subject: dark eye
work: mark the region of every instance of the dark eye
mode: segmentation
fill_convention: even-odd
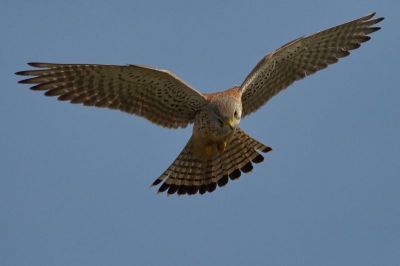
[[[238,114],[236,110],[235,109],[234,116],[235,117],[237,118],[238,116]]]

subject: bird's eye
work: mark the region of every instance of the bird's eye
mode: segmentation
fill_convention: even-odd
[[[235,109],[234,116],[235,117],[237,118],[238,116],[238,114],[236,110]]]

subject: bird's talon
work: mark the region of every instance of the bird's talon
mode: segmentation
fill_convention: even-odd
[[[212,153],[212,146],[210,145],[206,145],[205,148],[206,153],[209,157]]]
[[[219,153],[223,153],[225,151],[226,147],[226,142],[220,142],[220,144],[219,142],[217,146]]]

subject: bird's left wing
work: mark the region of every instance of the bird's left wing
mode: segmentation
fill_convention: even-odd
[[[25,76],[36,76],[18,82],[25,84],[37,84],[30,89],[45,91],[45,96],[58,96],[59,100],[82,104],[87,106],[106,107],[112,109],[116,109],[143,117],[155,124],[170,128],[184,127],[193,122],[197,111],[206,101],[204,96],[181,80],[171,72],[165,70],[133,65],[121,66],[114,65],[74,64],[28,63],[32,67],[45,68],[40,70],[31,70],[18,72],[15,74]]]
[[[257,65],[247,77],[241,86],[242,94],[242,103],[243,107],[242,118],[257,110],[271,98],[282,90],[289,86],[294,82],[325,68],[330,64],[336,63],[338,59],[350,55],[349,51],[360,47],[360,44],[370,39],[368,35],[380,29],[379,27],[370,27],[385,18],[379,18],[370,20],[376,13],[372,13],[356,20],[345,23],[319,32],[312,35],[299,38],[287,44],[265,56]]]

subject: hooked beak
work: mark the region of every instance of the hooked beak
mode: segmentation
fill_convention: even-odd
[[[234,120],[232,119],[228,120],[226,120],[225,123],[230,126],[231,129],[233,130],[234,129],[233,124],[234,124]]]

